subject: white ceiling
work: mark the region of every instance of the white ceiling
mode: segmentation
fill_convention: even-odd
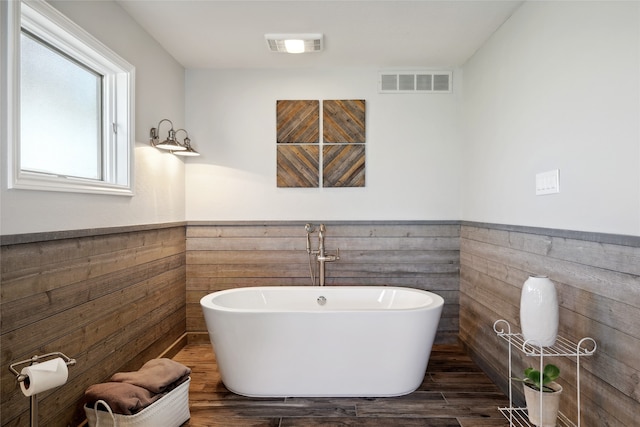
[[[118,0],[122,7],[144,28],[185,68],[244,68],[351,67],[359,66],[384,68],[451,67],[463,64],[523,2],[518,0],[448,0],[442,1],[422,0],[400,1],[368,0],[293,0],[283,1],[261,0],[254,1],[238,0]],[[323,52],[297,55],[269,52],[264,37],[268,33],[323,33],[325,46]]]

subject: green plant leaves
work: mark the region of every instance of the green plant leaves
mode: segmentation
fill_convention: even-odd
[[[557,379],[560,375],[560,371],[558,367],[552,364],[547,364],[544,368],[542,374],[534,368],[530,367],[524,370],[525,375],[524,382],[534,385],[539,390],[547,391],[552,391],[549,387],[545,387],[545,385]]]
[[[544,384],[553,381],[558,378],[560,374],[560,369],[556,366],[551,364],[547,364],[544,368],[543,372]]]

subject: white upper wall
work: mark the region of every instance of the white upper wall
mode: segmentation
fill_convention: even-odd
[[[640,15],[639,2],[528,2],[508,20],[462,69],[454,73],[454,93],[449,95],[380,95],[375,88],[378,69],[192,70],[186,72],[113,1],[53,1],[53,5],[136,67],[136,196],[124,197],[0,189],[0,234],[10,234],[194,220],[295,220],[459,219],[521,225],[640,235]],[[276,185],[275,101],[279,99],[366,99],[367,103],[366,188],[279,189]],[[203,157],[183,161],[147,145],[149,129],[164,117],[173,120],[176,127],[186,127]],[[535,197],[534,192],[535,173],[560,168],[561,194]],[[6,160],[6,141],[2,141],[2,170]]]
[[[463,93],[464,153],[463,220],[635,235],[640,235],[640,4],[636,2],[526,2],[464,66]],[[535,173],[560,169],[560,194],[535,196]]]
[[[186,108],[187,124],[193,144],[203,156],[187,160],[186,176],[187,220],[454,220],[460,217],[460,148],[458,114],[459,96],[455,87],[453,94],[379,94],[377,90],[378,69],[345,68],[337,69],[272,70],[266,69],[230,70],[188,70],[186,76]],[[366,186],[362,188],[276,188],[276,100],[310,99],[319,100],[342,99],[366,99]],[[454,73],[454,86],[458,76]]]
[[[163,154],[148,145],[149,128],[156,126],[162,118],[170,118],[178,128],[184,126],[184,69],[129,17],[117,3],[110,1],[51,1],[52,5],[130,63],[136,67],[135,132],[135,193],[134,197],[97,195],[21,190],[7,190],[4,184],[0,190],[0,234],[4,235],[25,233],[183,221],[185,217],[184,176],[184,162],[169,154]],[[6,141],[2,141],[2,164],[0,170],[5,175],[6,155]],[[162,132],[165,136],[166,129],[163,123]]]

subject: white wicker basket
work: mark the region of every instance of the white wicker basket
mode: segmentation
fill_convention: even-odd
[[[85,405],[84,410],[90,427],[179,427],[190,418],[188,394],[189,390],[190,378],[173,390],[136,414],[130,415],[114,414],[106,402],[102,401],[97,401],[94,408],[90,408]],[[107,411],[97,409],[100,404],[106,407]]]

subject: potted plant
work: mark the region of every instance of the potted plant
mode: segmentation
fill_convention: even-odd
[[[525,377],[517,380],[522,381],[523,385],[529,420],[534,425],[540,427],[555,427],[558,413],[560,396],[562,392],[562,387],[554,381],[559,377],[560,371],[558,367],[552,364],[547,364],[544,368],[542,374],[537,369],[530,367],[524,370]]]

